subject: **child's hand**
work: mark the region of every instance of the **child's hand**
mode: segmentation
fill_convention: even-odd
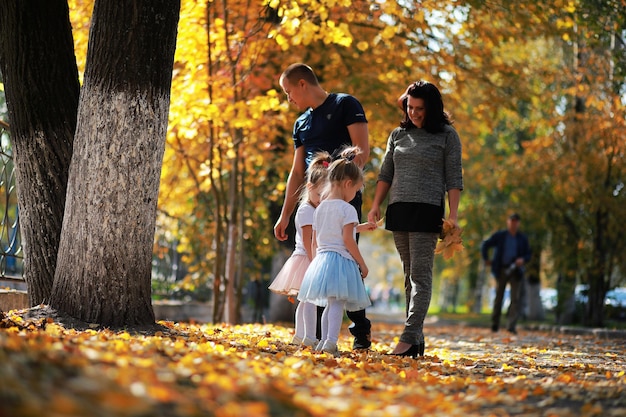
[[[367,277],[369,271],[366,265],[364,264],[359,267],[361,275],[361,276],[363,279]]]
[[[377,227],[376,223],[366,222],[368,223],[362,223],[358,225],[357,224],[356,231],[359,232],[376,230],[378,226]]]

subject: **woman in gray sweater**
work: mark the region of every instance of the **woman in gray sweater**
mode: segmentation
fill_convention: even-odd
[[[447,192],[449,210],[447,218],[456,225],[460,193],[463,188],[461,145],[459,137],[444,109],[441,93],[433,84],[423,81],[410,84],[400,99],[404,113],[404,118],[399,127],[393,130],[389,136],[379,175],[372,207],[368,214],[368,222],[378,221],[381,216],[380,206],[389,194],[389,199],[386,214],[386,229],[393,231],[394,241],[402,262],[405,278],[405,287],[407,314],[404,330],[397,345],[390,354],[415,357],[424,355],[424,342],[423,325],[430,303],[432,291],[432,273],[436,243],[441,232],[445,211],[445,196]]]

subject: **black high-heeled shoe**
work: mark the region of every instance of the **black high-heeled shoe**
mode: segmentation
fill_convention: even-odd
[[[406,351],[399,353],[390,353],[389,355],[405,357],[417,358],[419,356],[423,356],[424,354],[425,346],[425,342],[421,342],[415,345],[411,345]]]

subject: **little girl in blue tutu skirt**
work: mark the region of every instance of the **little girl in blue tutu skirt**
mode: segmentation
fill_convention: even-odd
[[[338,355],[337,345],[344,312],[362,310],[371,305],[363,280],[368,274],[368,269],[356,241],[356,233],[366,230],[373,230],[377,227],[375,223],[366,223],[360,224],[356,209],[349,204],[363,184],[363,172],[353,161],[355,156],[361,151],[358,147],[352,146],[343,150],[338,159],[331,163],[328,169],[327,187],[322,200],[315,211],[313,226],[313,240],[315,255],[304,276],[298,296],[299,302],[325,307],[321,322],[321,332],[322,338],[316,346],[316,350]],[[315,309],[305,309],[305,341],[315,340],[316,316]]]
[[[298,294],[304,275],[314,255],[312,247],[312,229],[315,209],[320,203],[322,191],[325,185],[331,158],[330,154],[326,152],[318,152],[310,163],[307,172],[306,185],[303,189],[300,198],[300,203],[294,219],[296,231],[295,244],[295,249],[269,287],[271,291],[281,294],[287,295],[290,299]],[[300,302],[296,308],[295,317],[295,332],[291,344],[299,345],[304,343],[310,346],[315,341],[309,340],[304,340],[304,313],[307,308],[312,309],[315,315],[315,305]]]

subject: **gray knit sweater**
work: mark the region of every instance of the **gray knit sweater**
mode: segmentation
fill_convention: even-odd
[[[387,146],[378,179],[391,184],[389,195],[389,204],[400,202],[426,203],[440,206],[444,200],[445,192],[450,189],[463,189],[462,164],[462,149],[459,137],[455,129],[451,125],[446,125],[443,132],[432,134],[418,128],[406,129],[398,127],[392,131],[388,139]]]

